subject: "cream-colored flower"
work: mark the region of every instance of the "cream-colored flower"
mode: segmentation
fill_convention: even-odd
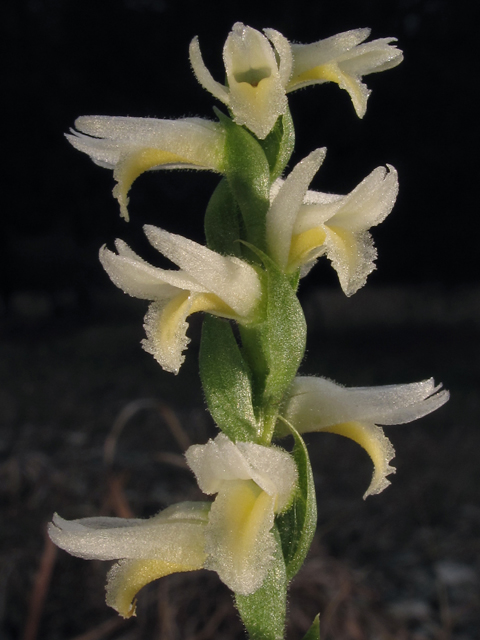
[[[362,118],[365,113],[370,90],[361,82],[361,78],[365,75],[382,71],[395,67],[403,60],[403,52],[390,43],[395,42],[396,38],[386,38],[378,39],[368,43],[362,43],[370,34],[370,28],[351,30],[311,44],[292,44],[293,64],[293,70],[287,89],[287,93],[310,85],[328,82],[334,82],[349,93],[358,116]]]
[[[48,530],[50,537],[55,544],[72,555],[85,559],[110,560],[119,560],[108,573],[106,592],[106,602],[125,618],[135,615],[136,603],[135,596],[142,587],[154,580],[173,573],[201,569],[206,562],[205,533],[211,504],[206,502],[186,502],[173,505],[148,520],[105,517],[96,517],[67,521],[55,514]]]
[[[392,445],[379,425],[390,425],[407,423],[422,417],[434,411],[447,402],[449,395],[448,390],[440,390],[442,385],[435,386],[433,379],[416,383],[373,387],[355,387],[347,388],[325,378],[305,377],[297,377],[294,381],[287,397],[282,414],[285,419],[300,433],[319,431],[331,432],[351,438],[363,447],[371,457],[374,464],[374,471],[371,483],[363,497],[379,493],[391,483],[385,476],[396,471],[389,464],[395,453]],[[289,432],[279,419],[278,426],[278,435],[283,436]]]
[[[270,255],[285,272],[292,272],[300,268],[303,277],[320,256],[327,255],[337,273],[343,290],[348,297],[364,285],[368,276],[375,268],[374,262],[377,255],[369,229],[383,221],[393,208],[398,191],[397,171],[391,166],[377,168],[346,196],[328,194],[307,190],[309,184],[319,167],[325,155],[325,149],[318,149],[301,161],[284,181],[280,179],[272,186],[270,210],[267,214],[266,227],[267,242]]]
[[[205,311],[221,317],[234,319],[240,323],[247,324],[254,319],[256,309],[261,297],[260,280],[254,268],[238,258],[222,255],[183,237],[148,225],[143,228],[150,243],[160,252],[181,268],[177,271],[155,268],[136,255],[121,239],[115,242],[118,255],[103,247],[100,251],[100,261],[115,285],[131,296],[153,301],[145,318],[145,328],[148,338],[142,342],[144,349],[153,355],[165,370],[177,373],[184,359],[182,353],[190,341],[186,336],[188,325],[186,321],[187,316],[198,311]]]
[[[172,573],[190,571],[206,568],[216,571],[223,582],[237,594],[246,595],[253,593],[262,585],[272,560],[274,540],[272,530],[275,515],[286,509],[292,500],[297,480],[297,470],[291,456],[279,448],[265,447],[251,443],[234,443],[221,433],[216,439],[202,446],[194,444],[186,453],[187,461],[197,477],[201,489],[208,494],[218,494],[214,502],[187,502],[174,505],[147,520],[98,517],[67,521],[56,515],[48,529],[50,537],[55,544],[73,555],[84,559],[119,560],[109,571],[106,590],[106,602],[124,617],[135,615],[135,596],[142,587],[154,580]]]
[[[237,594],[246,595],[254,592],[262,585],[273,558],[274,538],[272,530],[275,515],[287,509],[293,497],[298,475],[295,464],[289,454],[277,447],[267,447],[248,442],[233,443],[224,434],[220,434],[205,445],[193,445],[186,453],[187,462],[195,474],[199,485],[205,494],[218,494],[210,510],[209,521],[205,531],[205,547],[208,557],[204,566],[217,572],[223,582]]]
[[[119,202],[122,216],[128,221],[128,193],[134,180],[145,171],[163,169],[202,169],[222,172],[223,168],[225,135],[223,127],[218,123],[198,118],[188,118],[177,120],[166,120],[146,118],[95,116],[83,116],[74,121],[77,130],[65,135],[75,148],[88,154],[96,164],[113,170],[117,184],[112,192]]]
[[[233,27],[225,43],[223,54],[227,80],[227,86],[214,80],[203,61],[197,36],[190,43],[190,60],[195,74],[200,84],[218,99],[229,107],[237,124],[247,126],[259,139],[264,139],[272,129],[279,116],[285,113],[287,106],[285,88],[290,78],[292,65],[292,56],[289,42],[278,32],[272,29],[264,30],[266,37],[256,30],[237,21]]]

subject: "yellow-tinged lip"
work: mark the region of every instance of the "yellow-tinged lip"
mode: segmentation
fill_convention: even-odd
[[[338,434],[351,439],[361,446],[369,455],[374,465],[374,474],[369,488],[364,497],[373,493],[377,493],[384,489],[389,483],[385,476],[396,471],[389,464],[390,460],[394,457],[394,449],[388,438],[384,434],[382,429],[375,425],[370,425],[355,421],[351,421],[330,426],[326,428],[322,428],[321,431]]]
[[[290,88],[297,84],[305,82],[314,82],[320,80],[326,82],[334,82],[339,83],[344,76],[336,63],[326,63],[309,69],[298,75],[294,76],[290,82]]]
[[[341,253],[341,260],[346,268],[347,274],[346,280],[349,280],[356,269],[359,259],[359,250],[358,243],[353,233],[350,232],[343,228],[332,225],[327,228],[332,232],[330,236],[330,241],[334,243],[339,253]]]
[[[158,327],[158,340],[166,345],[172,346],[177,340],[179,328],[183,323],[186,316],[202,311],[213,311],[228,317],[235,317],[235,312],[215,294],[206,293],[200,294],[192,294],[189,292],[182,292],[170,301],[163,310]]]
[[[128,197],[128,193],[134,181],[143,173],[156,166],[171,164],[184,164],[195,165],[196,163],[191,160],[174,153],[160,149],[148,148],[133,152],[125,155],[117,164],[114,171],[114,177],[117,183],[113,191],[114,198],[117,198],[121,208],[121,215],[128,221],[129,218],[127,206],[129,201]]]
[[[238,572],[241,573],[245,563],[252,554],[252,550],[258,542],[261,535],[265,528],[265,520],[269,518],[273,508],[272,503],[274,499],[259,487],[253,480],[232,482],[232,486],[228,488],[228,502],[224,503],[223,521],[225,526],[223,534],[225,538],[225,546],[229,553]]]
[[[315,227],[304,232],[292,236],[288,260],[289,270],[295,270],[307,261],[310,254],[316,249],[320,247],[325,243],[326,233],[324,229],[320,227]]]
[[[365,109],[366,97],[361,90],[362,85],[357,78],[341,71],[339,65],[335,62],[331,62],[311,68],[304,72],[293,77],[287,88],[287,92],[294,90],[298,85],[306,83],[325,82],[335,82],[349,93],[356,110],[361,112]]]
[[[175,573],[202,569],[206,556],[205,554],[199,554],[198,563],[171,563],[160,560],[130,560],[121,562],[113,566],[109,573],[107,587],[107,604],[116,610],[123,618],[130,618],[136,614],[136,595],[144,586],[157,579]]]
[[[146,350],[153,354],[165,370],[177,373],[183,361],[182,353],[190,342],[185,333],[188,327],[185,319],[194,312],[209,311],[222,317],[231,318],[238,318],[233,309],[214,294],[208,293],[191,293],[187,291],[182,291],[169,301],[163,309],[155,308],[155,304],[151,307],[153,313],[148,312],[144,322],[147,333],[148,341],[144,343]]]

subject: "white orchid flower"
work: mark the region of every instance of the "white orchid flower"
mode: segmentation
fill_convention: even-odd
[[[351,296],[364,285],[368,276],[375,268],[376,250],[368,230],[383,221],[393,208],[398,191],[397,171],[391,166],[377,168],[346,196],[328,194],[307,190],[309,184],[319,167],[325,155],[325,149],[318,149],[301,161],[284,181],[280,179],[275,182],[271,191],[271,207],[267,214],[266,227],[267,242],[270,255],[285,272],[292,272],[300,268],[302,277],[306,274],[319,256],[326,254],[337,272],[342,289],[347,296]]]
[[[370,28],[351,30],[311,44],[292,44],[293,64],[293,69],[290,81],[287,87],[287,93],[310,85],[328,82],[334,82],[347,91],[351,98],[357,115],[361,118],[365,115],[367,102],[370,92],[360,79],[365,75],[383,71],[397,66],[403,59],[403,52],[390,43],[395,42],[396,38],[384,38],[361,44],[370,34]]]
[[[228,87],[215,81],[205,65],[200,50],[198,37],[194,38],[190,45],[190,59],[193,70],[200,84],[222,102],[229,107],[237,124],[247,126],[259,139],[264,139],[272,129],[279,116],[285,113],[287,106],[285,88],[290,78],[292,66],[292,55],[289,42],[283,35],[272,29],[264,29],[266,37],[256,30],[237,21],[233,27],[225,43],[223,54]]]
[[[145,225],[144,230],[150,243],[160,252],[181,268],[177,271],[161,269],[151,266],[137,255],[120,239],[115,242],[118,255],[103,247],[100,251],[100,261],[115,285],[131,296],[153,301],[145,317],[146,340],[142,343],[145,350],[153,355],[165,370],[177,373],[184,360],[182,353],[189,343],[186,333],[188,327],[187,316],[198,311],[207,311],[214,315],[235,320],[244,325],[254,321],[256,309],[261,297],[260,280],[254,268],[236,257],[224,256],[181,236],[169,233],[153,226]]]
[[[52,541],[70,554],[84,559],[119,560],[109,571],[106,590],[106,602],[125,618],[135,615],[135,596],[141,588],[152,581],[172,573],[190,571],[206,568],[217,572],[221,580],[237,594],[246,595],[254,592],[262,585],[272,560],[274,540],[272,531],[274,516],[287,508],[293,497],[298,475],[292,457],[280,448],[265,447],[251,443],[234,443],[221,433],[214,441],[190,447],[186,453],[188,463],[194,472],[203,491],[208,494],[218,494],[214,502],[186,502],[173,505],[148,520],[98,517],[67,521],[55,514],[48,530]]]
[[[94,517],[68,521],[55,514],[48,530],[50,537],[55,544],[72,555],[85,559],[110,560],[120,560],[109,570],[106,589],[106,602],[125,618],[135,615],[136,602],[135,596],[142,587],[154,580],[173,573],[202,569],[206,561],[205,534],[211,504],[206,502],[186,502],[171,506],[150,519],[127,519],[108,517]]]
[[[374,471],[371,483],[363,497],[379,493],[391,483],[385,476],[396,471],[389,463],[394,456],[394,448],[379,425],[390,425],[407,423],[422,417],[434,411],[447,402],[449,395],[448,390],[440,390],[442,385],[435,386],[433,379],[416,383],[373,387],[355,387],[347,388],[325,378],[305,377],[296,377],[293,383],[283,409],[283,417],[301,433],[320,431],[335,433],[352,439],[363,447],[371,457],[374,464]],[[287,435],[287,430],[280,420],[278,424],[278,436]]]
[[[274,538],[272,530],[275,514],[281,513],[290,505],[297,482],[297,469],[290,455],[277,447],[266,447],[249,442],[232,443],[224,434],[220,434],[205,445],[194,445],[187,450],[186,458],[204,494],[218,494],[210,510],[209,521],[205,531],[205,549],[208,555],[205,567],[216,571],[223,582],[237,594],[247,595],[256,591],[263,583],[273,558]]]
[[[145,171],[163,169],[201,169],[222,172],[223,166],[225,136],[223,127],[218,123],[198,118],[188,118],[177,120],[166,120],[146,118],[95,116],[83,116],[75,121],[76,130],[65,136],[75,148],[88,154],[96,164],[113,170],[117,184],[112,193],[119,203],[122,217],[128,220],[129,216],[127,207],[129,200],[127,195],[133,182]]]

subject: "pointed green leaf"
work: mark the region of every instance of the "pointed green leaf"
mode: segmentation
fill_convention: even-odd
[[[297,372],[305,351],[306,339],[306,325],[303,311],[288,276],[283,273],[267,255],[250,245],[251,250],[259,256],[264,264],[266,274],[265,295],[265,321],[255,327],[241,327],[242,342],[247,353],[252,371],[261,372],[264,377],[263,386],[263,405],[269,402],[278,405]]]
[[[257,438],[257,426],[252,403],[252,391],[249,370],[243,358],[229,322],[213,316],[206,314],[203,325],[199,361],[201,379],[208,407],[215,421],[221,430],[233,441],[251,441]]]
[[[270,173],[269,163],[261,146],[257,139],[244,128],[236,124],[226,116],[216,109],[215,111],[226,130],[225,155],[225,174],[235,200],[239,205],[246,231],[246,240],[259,248],[264,249],[266,244],[265,235],[265,226],[266,214],[269,207]]]
[[[304,640],[320,640],[320,629],[319,614],[317,614],[310,628],[307,632],[303,639]]]
[[[295,139],[295,134],[292,117],[288,107],[286,113],[279,117],[274,127],[264,140],[259,141],[264,151],[270,166],[271,181],[276,180],[282,173],[289,161],[294,149]]]
[[[285,623],[286,609],[287,581],[285,571],[285,565],[281,548],[281,544],[278,533],[274,527],[276,545],[273,562],[261,588],[252,594],[247,596],[235,595],[235,602],[242,620],[247,630],[250,640],[283,640]]]
[[[213,193],[207,206],[205,217],[205,233],[208,247],[213,250],[223,255],[230,255],[241,256],[241,245],[238,241],[242,236],[240,227],[241,215],[226,178],[222,179]]]
[[[292,453],[297,466],[299,476],[298,485],[291,508],[277,518],[277,524],[282,542],[282,546],[286,564],[288,581],[292,579],[301,567],[310,548],[317,524],[317,507],[313,475],[307,448],[299,433],[288,422],[284,421],[294,438],[295,443]]]

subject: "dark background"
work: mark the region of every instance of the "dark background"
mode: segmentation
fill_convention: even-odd
[[[106,563],[84,562],[59,551],[54,560],[42,534],[54,510],[67,518],[107,515],[146,517],[178,500],[202,499],[190,473],[181,467],[183,446],[171,433],[164,415],[152,408],[159,402],[173,410],[191,442],[202,442],[216,433],[203,404],[197,370],[200,317],[190,319],[191,346],[178,377],[165,373],[139,346],[146,303],[127,297],[113,286],[98,262],[98,247],[120,236],[152,263],[160,258],[144,239],[141,227],[146,222],[203,241],[203,213],[219,177],[205,172],[156,172],[142,175],[132,189],[129,225],[120,219],[111,172],[96,166],[62,137],[79,115],[121,115],[169,118],[188,116],[212,117],[213,98],[195,81],[188,62],[188,42],[198,34],[206,63],[218,80],[223,77],[221,49],[234,21],[278,30],[291,40],[308,43],[356,27],[372,27],[372,39],[395,35],[406,58],[396,69],[364,78],[372,92],[364,120],[357,119],[347,93],[330,84],[289,94],[298,140],[291,166],[316,147],[328,146],[327,158],[313,185],[323,191],[347,193],[374,168],[389,162],[399,170],[400,194],[392,214],[373,233],[380,257],[366,287],[349,300],[344,297],[327,260],[320,263],[302,283],[301,296],[309,328],[307,355],[301,371],[356,386],[411,382],[434,376],[452,392],[447,406],[416,424],[387,428],[397,452],[391,488],[363,502],[372,463],[355,443],[325,433],[308,437],[317,491],[320,524],[313,549],[291,592],[289,638],[302,638],[315,613],[322,611],[322,640],[477,640],[479,627],[480,451],[480,295],[478,261],[477,151],[479,139],[476,48],[479,24],[476,3],[445,0],[214,2],[155,0],[13,0],[0,6],[3,123],[2,228],[0,235],[0,634],[1,640],[148,639],[230,640],[243,637],[227,591],[212,572],[173,576],[147,587],[140,596],[138,620],[124,624],[103,602]],[[105,444],[128,413],[110,465],[105,457]]]

